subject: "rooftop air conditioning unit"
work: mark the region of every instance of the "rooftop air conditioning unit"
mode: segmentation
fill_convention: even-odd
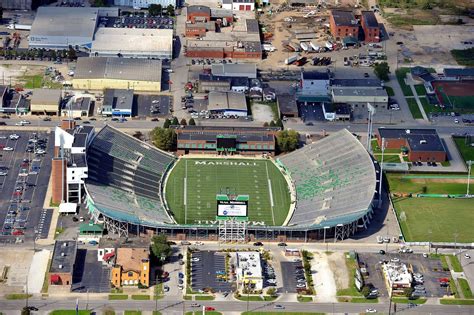
[[[420,144],[425,144],[428,142],[425,140],[420,140]]]
[[[62,269],[63,267],[64,266],[60,264],[58,267],[60,268],[58,269]]]

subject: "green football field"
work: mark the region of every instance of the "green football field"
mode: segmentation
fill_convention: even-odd
[[[405,239],[410,241],[455,242],[472,243],[474,240],[474,230],[471,223],[474,222],[474,199],[434,198],[394,198],[393,202]]]
[[[196,224],[200,222],[205,225],[207,220],[215,220],[217,212],[216,195],[227,189],[238,195],[249,195],[248,208],[248,220],[253,221],[260,221],[268,225],[281,225],[285,220],[289,210],[290,202],[290,193],[285,179],[277,167],[270,160],[230,159],[208,159],[204,158],[194,159],[183,158],[179,160],[169,175],[165,189],[165,198],[177,222],[181,224]]]

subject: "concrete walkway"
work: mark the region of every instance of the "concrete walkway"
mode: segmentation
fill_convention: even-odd
[[[410,73],[407,73],[405,81],[412,91],[414,98],[425,121],[429,122],[429,120],[419,98],[414,85],[414,81]]]

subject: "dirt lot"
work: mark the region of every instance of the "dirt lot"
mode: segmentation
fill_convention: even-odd
[[[332,272],[333,272],[334,280],[338,289],[345,288],[349,287],[349,276],[345,260],[345,254],[340,252],[335,252],[328,256],[328,264]]]
[[[273,113],[270,106],[259,104],[253,104],[252,107],[252,116],[255,121],[258,121],[264,123],[264,122],[268,122],[275,119],[273,116]]]
[[[8,268],[7,277],[6,282],[0,282],[0,294],[4,294],[18,291],[23,289],[25,285],[33,255],[33,250],[15,249],[6,249],[2,248],[2,255],[0,255],[0,272],[4,272],[5,268]]]

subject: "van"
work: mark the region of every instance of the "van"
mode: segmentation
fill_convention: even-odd
[[[381,236],[377,236],[377,243],[381,244],[382,242],[383,244],[383,237]]]

